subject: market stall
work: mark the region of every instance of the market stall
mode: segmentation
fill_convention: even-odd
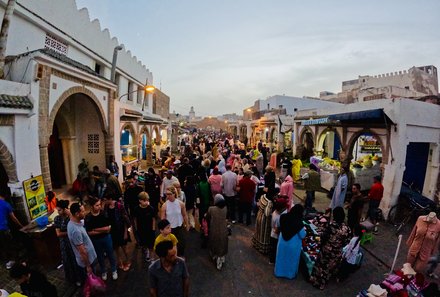
[[[304,221],[304,224],[306,232],[306,236],[303,240],[301,254],[301,258],[304,264],[304,272],[307,279],[312,275],[313,268],[320,252],[321,240],[321,235],[327,226],[328,222],[328,217],[324,214],[320,214],[308,221]]]
[[[31,223],[23,227],[20,231],[24,232],[31,240],[32,244],[32,250],[39,262],[45,267],[51,269],[56,267],[61,263],[59,241],[52,223],[49,223],[49,216],[45,200],[46,195],[43,178],[40,174],[40,176],[31,177],[30,179],[23,181],[23,187],[30,219],[31,219]]]
[[[439,296],[438,286],[433,283],[429,283],[423,274],[415,272],[413,268],[408,263],[404,264],[402,269],[393,271],[393,273],[389,274],[379,285],[371,284],[369,288],[361,291],[357,294],[357,297],[378,296],[376,297],[387,296]]]

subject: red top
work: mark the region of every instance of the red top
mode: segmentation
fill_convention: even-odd
[[[371,200],[375,200],[379,201],[382,199],[384,190],[383,185],[379,182],[375,182],[372,186],[369,192],[368,196]]]
[[[256,187],[255,183],[249,178],[245,177],[246,178],[243,178],[239,181],[238,186],[240,188],[239,193],[239,201],[242,202],[248,203],[252,203],[253,200]]]

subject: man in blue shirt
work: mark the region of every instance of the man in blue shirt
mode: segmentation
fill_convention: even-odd
[[[85,218],[85,211],[84,207],[78,203],[73,203],[70,207],[71,216],[67,228],[68,237],[72,246],[73,251],[78,265],[86,270],[87,274],[88,273],[92,272],[95,265],[94,261],[98,258],[91,240],[86,231],[81,221]]]
[[[8,261],[6,264],[6,268],[9,269],[13,266],[15,258],[17,257],[17,250],[12,245],[13,240],[11,234],[9,224],[9,219],[15,223],[15,224],[21,228],[23,227],[22,225],[16,217],[10,204],[4,200],[4,197],[0,196],[0,242],[2,243],[2,247],[0,250],[1,259]]]
[[[157,244],[156,249],[156,253],[159,257],[159,259],[152,263],[149,268],[150,286],[150,297],[165,297],[169,296],[178,297],[189,297],[189,276],[185,262],[182,258],[177,257],[177,250],[171,241],[166,240]]]

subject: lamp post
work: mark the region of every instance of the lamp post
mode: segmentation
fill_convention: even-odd
[[[111,70],[111,80],[113,83],[117,83],[115,82],[116,70],[116,66],[118,51],[122,50],[123,49],[121,45],[119,45],[115,47],[113,53],[112,67]]]
[[[144,85],[144,90],[146,93],[150,93],[154,92],[155,88],[153,85],[146,85],[145,87]],[[139,90],[135,90],[131,91],[122,95],[118,98],[118,101],[120,101],[122,97],[123,97],[138,91]],[[144,104],[145,99],[144,97],[143,106]],[[143,108],[142,109],[143,111]]]

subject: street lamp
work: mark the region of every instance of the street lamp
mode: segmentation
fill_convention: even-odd
[[[116,72],[116,66],[118,51],[122,50],[124,48],[120,45],[119,45],[115,47],[113,53],[112,67],[111,70],[111,80],[113,83],[117,83],[115,82]]]
[[[145,87],[144,85],[144,90],[146,93],[150,93],[154,92],[155,88],[153,85],[146,85]],[[132,91],[131,91],[120,96],[118,99],[120,101],[122,97],[123,97],[138,91],[139,90],[134,90]],[[144,102],[143,103],[144,105]]]

